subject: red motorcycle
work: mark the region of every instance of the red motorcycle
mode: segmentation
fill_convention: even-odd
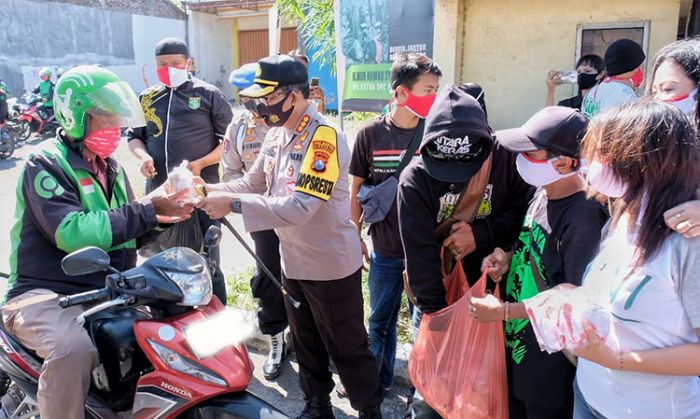
[[[27,105],[23,107],[19,104],[13,105],[13,111],[17,114],[12,120],[17,127],[16,132],[17,132],[16,141],[25,141],[35,132],[41,135],[45,132],[53,132],[58,128],[58,124],[53,113],[40,106],[43,102],[41,95],[28,93],[22,96]]]
[[[99,352],[100,364],[93,372],[92,384],[85,407],[86,418],[103,418],[126,417],[138,419],[155,418],[288,418],[279,410],[246,391],[253,372],[253,366],[242,338],[245,332],[238,312],[226,309],[216,297],[212,298],[211,271],[214,263],[208,255],[220,240],[221,230],[211,226],[204,239],[205,247],[201,255],[188,248],[173,248],[151,257],[138,267],[122,272],[110,267],[108,254],[97,247],[86,248],[65,256],[61,266],[67,275],[81,275],[103,271],[107,272],[105,288],[64,297],[58,303],[63,308],[81,304],[95,304],[77,319],[83,321]],[[36,397],[42,361],[2,329],[0,333],[0,367],[10,380],[0,389],[5,390],[0,418],[25,418],[39,415]]]

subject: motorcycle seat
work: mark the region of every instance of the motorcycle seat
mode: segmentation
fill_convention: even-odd
[[[20,351],[24,352],[42,364],[44,360],[34,351],[21,344],[18,339],[15,338],[4,326],[0,321],[0,329],[5,335],[16,352]]]

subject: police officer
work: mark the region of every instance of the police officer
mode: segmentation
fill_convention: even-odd
[[[225,96],[214,86],[189,75],[187,68],[190,59],[188,47],[183,41],[173,38],[165,38],[156,45],[155,52],[158,78],[160,82],[141,93],[140,100],[147,123],[145,127],[135,129],[127,134],[130,149],[134,155],[142,161],[141,172],[156,187],[164,183],[170,171],[185,160],[189,162],[188,168],[196,175],[200,176],[208,182],[219,182],[218,166],[221,158],[221,142],[232,117],[232,110]],[[226,298],[224,275],[218,267],[219,255],[217,247],[213,255],[218,263],[213,280],[214,294],[225,304]],[[202,232],[206,232],[210,225],[218,224],[199,211],[192,216],[199,218]]]
[[[284,340],[284,331],[288,325],[283,296],[278,288],[266,278],[262,269],[259,265],[250,283],[253,296],[259,300],[258,321],[261,332],[268,336],[270,349],[267,360],[263,366],[263,373],[266,379],[270,380],[279,376],[282,364],[287,354],[287,346]],[[251,169],[259,153],[267,133],[269,129],[263,119],[245,108],[235,116],[224,137],[222,156],[223,180],[229,182],[242,177]],[[276,278],[281,279],[281,270],[279,248],[279,240],[273,229],[253,232],[251,236],[254,242],[256,253]],[[246,88],[253,84],[257,63],[252,66],[244,66],[232,72],[230,80],[234,87],[241,89]],[[242,98],[244,105],[253,103],[246,97]]]
[[[309,87],[306,68],[298,61],[286,55],[277,55],[260,60],[255,84],[240,94],[253,100],[257,112],[272,128],[268,133],[260,156],[243,178],[229,183],[206,186],[210,194],[198,204],[213,218],[221,218],[230,212],[242,214],[246,231],[258,231],[274,228],[280,238],[284,284],[289,293],[302,304],[297,310],[287,303],[287,312],[300,369],[300,383],[306,399],[306,407],[298,418],[333,418],[329,394],[334,385],[329,368],[329,357],[333,360],[348,394],[352,406],[360,411],[360,418],[379,418],[382,392],[378,382],[377,364],[368,348],[368,338],[363,322],[363,302],[361,284],[361,250],[356,228],[350,220],[348,171],[351,154],[343,133],[328,124],[313,104],[308,101]]]

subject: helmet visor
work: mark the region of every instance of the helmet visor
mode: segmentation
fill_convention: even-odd
[[[140,103],[136,95],[128,84],[123,81],[109,83],[100,89],[99,89],[87,95],[93,106],[87,112],[93,116],[100,116],[109,118],[109,123],[114,127],[118,126],[121,128],[133,128],[145,126],[146,122],[144,114]]]

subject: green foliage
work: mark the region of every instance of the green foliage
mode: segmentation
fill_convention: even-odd
[[[276,0],[276,4],[280,10],[280,14],[287,16],[298,23],[298,30],[304,43],[308,49],[312,49],[316,51],[311,58],[315,61],[319,61],[321,66],[330,65],[333,72],[335,72],[336,64],[335,27],[333,0]]]
[[[252,292],[250,286],[250,279],[254,273],[254,268],[252,267],[242,271],[230,275],[226,274],[227,304],[228,306],[235,307],[243,310],[255,312],[257,311],[257,304],[255,300],[252,296]]]

